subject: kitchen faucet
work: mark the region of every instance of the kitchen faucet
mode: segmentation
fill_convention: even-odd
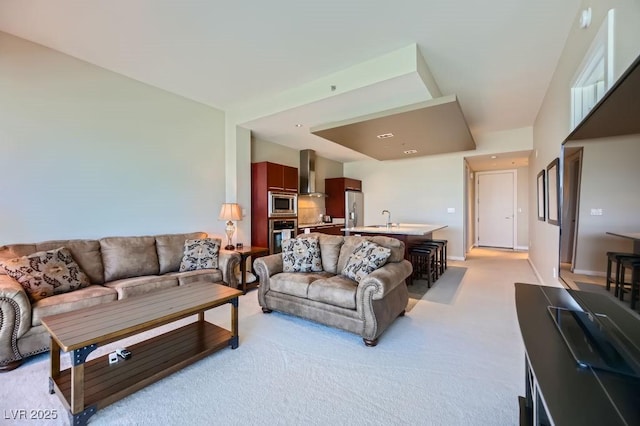
[[[391,216],[390,211],[385,209],[386,210],[383,210],[381,214],[383,214],[384,216],[385,212],[388,216],[386,225],[387,227],[388,228],[392,226],[391,220]]]

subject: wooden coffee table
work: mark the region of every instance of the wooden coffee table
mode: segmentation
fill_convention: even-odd
[[[97,306],[43,318],[42,323],[51,335],[50,367],[49,393],[57,393],[69,411],[72,424],[85,424],[96,411],[210,354],[228,346],[234,349],[238,347],[238,298],[243,292],[223,285],[208,283],[195,283],[145,295],[107,303]],[[132,354],[130,359],[109,364],[108,354],[85,362],[88,355],[100,345],[104,345],[196,314],[197,321],[128,347]],[[231,302],[231,330],[224,329],[204,320],[204,311]],[[60,372],[60,349],[70,353],[72,366]]]

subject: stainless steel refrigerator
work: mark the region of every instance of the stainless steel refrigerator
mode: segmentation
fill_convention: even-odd
[[[347,228],[364,226],[364,201],[363,193],[358,191],[345,191],[345,210],[346,216],[345,220]]]

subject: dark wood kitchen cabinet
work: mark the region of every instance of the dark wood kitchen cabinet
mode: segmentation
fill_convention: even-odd
[[[251,213],[251,237],[252,245],[265,247],[269,247],[268,222],[269,215],[268,208],[268,195],[269,191],[296,193],[298,192],[298,170],[297,168],[269,162],[251,163],[251,200],[252,204]]]
[[[252,168],[254,183],[257,181],[259,186],[263,186],[265,191],[278,191],[296,193],[298,192],[298,168],[270,162],[252,163]]]
[[[355,179],[342,177],[340,178],[333,178],[325,179],[325,192],[327,195],[325,202],[326,210],[326,214],[334,218],[345,218],[345,191],[362,191],[362,181]]]
[[[324,225],[311,226],[303,227],[299,227],[297,234],[303,234],[305,229],[305,228],[309,228],[311,232],[316,233],[320,233],[332,235],[343,235],[343,231],[340,230],[346,225],[342,224],[328,224]]]

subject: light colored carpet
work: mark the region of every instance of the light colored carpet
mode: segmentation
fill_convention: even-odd
[[[366,348],[358,336],[279,313],[263,314],[259,309],[255,290],[240,299],[240,347],[235,350],[226,349],[211,356],[99,411],[90,419],[92,425],[208,425],[213,424],[236,425],[258,424],[281,425],[317,424],[346,425],[518,425],[518,396],[524,393],[524,352],[516,317],[514,301],[514,282],[537,282],[524,254],[475,249],[466,262],[452,262],[448,271],[465,270],[455,289],[444,289],[444,277],[403,317],[398,319],[381,337],[377,348]],[[57,396],[47,394],[48,355],[34,357],[17,370],[0,375],[0,424],[67,424],[67,416]],[[56,409],[60,418],[56,422],[14,421],[7,418],[11,410]],[[207,312],[207,320],[229,327],[229,306]],[[113,349],[113,345],[98,349],[94,354],[101,354]],[[68,357],[63,357],[63,367],[68,365]]]

